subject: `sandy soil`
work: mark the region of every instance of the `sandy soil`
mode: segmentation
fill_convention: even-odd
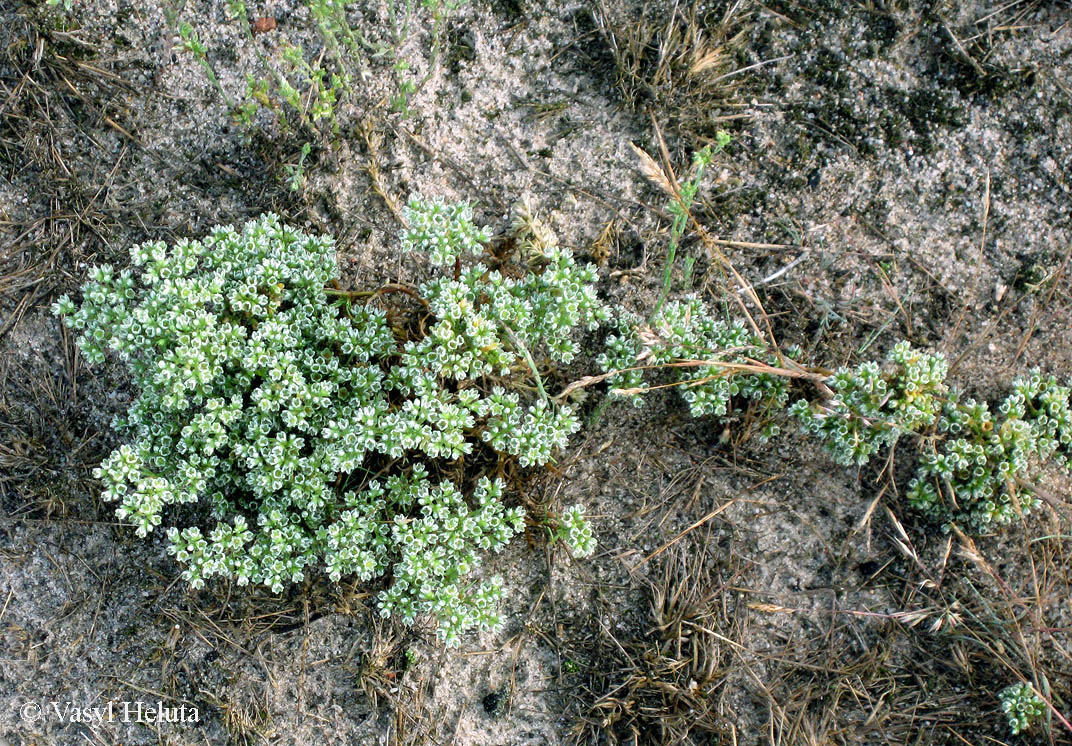
[[[1010,740],[995,695],[1006,684],[1042,671],[1058,710],[1072,718],[1067,511],[1051,511],[1002,537],[977,537],[978,559],[911,514],[895,494],[879,490],[881,464],[859,471],[836,467],[802,436],[787,434],[767,447],[747,439],[744,423],[694,420],[671,392],[651,395],[644,409],[601,407],[602,391],[584,401],[589,422],[555,469],[532,474],[517,501],[543,506],[586,505],[601,544],[595,557],[579,562],[539,539],[516,541],[490,564],[508,580],[504,627],[444,651],[428,627],[409,629],[378,620],[362,587],[315,580],[280,597],[217,587],[195,592],[184,587],[160,537],[141,541],[100,502],[90,471],[116,443],[107,423],[131,398],[119,366],[87,367],[47,308],[57,295],[77,287],[90,263],[121,260],[131,243],[189,236],[269,210],[338,238],[343,276],[353,285],[420,278],[425,271],[396,252],[397,205],[413,192],[476,203],[478,219],[503,232],[511,206],[527,195],[564,242],[601,265],[601,288],[611,302],[643,310],[660,291],[668,225],[660,192],[645,178],[630,143],[659,158],[660,137],[677,174],[720,127],[735,135],[702,182],[697,217],[727,244],[726,257],[756,288],[778,336],[828,367],[878,357],[901,338],[951,356],[956,384],[978,396],[996,399],[1017,374],[1035,367],[1066,377],[1072,369],[1070,166],[1072,162],[1072,5],[1065,1],[699,3],[694,9],[709,40],[732,31],[716,74],[677,72],[660,82],[657,40],[628,57],[629,34],[647,24],[657,39],[677,22],[662,3],[475,0],[449,16],[437,60],[426,28],[415,28],[396,51],[425,82],[402,117],[383,103],[397,92],[390,64],[371,59],[355,67],[358,84],[337,110],[338,131],[303,137],[262,108],[253,127],[238,126],[194,55],[176,50],[178,22],[191,23],[225,92],[240,98],[246,75],[291,43],[315,57],[322,38],[297,0],[250,5],[251,17],[272,16],[278,26],[250,40],[222,4],[77,0],[72,11],[12,0],[0,9],[0,499],[0,744],[505,744],[620,743],[815,744],[1069,742],[1072,733],[1053,718],[1051,731]],[[197,723],[73,722],[50,707],[138,703],[198,709]],[[697,241],[686,238],[684,252],[697,258],[691,287],[737,315],[732,287]],[[347,3],[369,35],[386,34],[388,3]],[[594,333],[558,386],[591,371],[601,336]],[[307,140],[313,143],[301,191],[290,191],[285,174]],[[1070,487],[1055,474],[1047,485],[1063,504]],[[910,539],[898,547],[898,520]]]

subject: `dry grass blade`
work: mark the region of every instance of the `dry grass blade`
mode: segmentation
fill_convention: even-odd
[[[888,506],[884,506],[887,516],[895,530],[896,534],[893,540],[898,549],[920,569],[927,577],[924,583],[933,586],[937,585],[930,577],[927,569],[921,559],[906,531],[901,523],[893,512]]]
[[[649,744],[662,746],[719,742],[725,730],[717,709],[718,686],[725,681],[727,657],[723,637],[710,629],[719,625],[716,619],[720,586],[712,574],[714,563],[703,548],[703,540],[673,546],[662,558],[661,569],[656,571],[649,587],[649,631],[624,640],[617,639],[604,624],[598,644],[600,677],[605,683],[586,712],[584,727],[577,732],[578,739],[587,730],[586,743],[601,739],[612,744]]]
[[[626,104],[635,109],[645,108],[664,126],[668,128],[675,142],[682,137],[695,149],[711,141],[721,119],[740,118],[740,113],[720,117],[720,112],[737,103],[748,88],[748,73],[763,64],[738,66],[739,53],[746,49],[757,4],[751,0],[739,0],[721,5],[721,10],[696,2],[646,2],[638,9],[623,10],[602,0],[593,13],[594,26],[614,61],[617,85]]]
[[[691,532],[703,525],[729,508],[738,501],[736,499],[732,499],[727,502],[714,509],[682,531],[645,557],[636,567],[642,566],[678,542]]]
[[[631,142],[630,147],[638,157],[641,171],[647,180],[667,195],[671,199],[679,199],[678,191],[674,183],[658,165],[654,159],[643,150]]]

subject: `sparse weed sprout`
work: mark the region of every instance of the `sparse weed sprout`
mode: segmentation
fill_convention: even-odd
[[[335,580],[351,575],[367,582],[390,574],[392,583],[379,595],[380,610],[409,622],[426,613],[438,619],[440,636],[452,644],[468,628],[494,626],[500,582],[476,580],[484,553],[501,549],[524,525],[523,511],[502,505],[503,483],[467,471],[476,488],[465,496],[466,467],[488,462],[489,449],[516,456],[523,465],[543,465],[578,427],[573,411],[532,395],[537,359],[566,360],[576,351],[569,333],[579,323],[593,324],[606,315],[590,285],[594,275],[556,245],[526,276],[513,279],[476,262],[410,291],[420,302],[378,308],[392,294],[335,291],[338,272],[331,238],[303,234],[268,215],[241,228],[217,227],[203,240],[133,247],[132,268],[118,272],[106,264],[92,269],[80,308],[65,296],[54,307],[70,327],[83,331],[78,342],[91,364],[113,352],[130,367],[138,397],[117,424],[129,437],[97,469],[105,499],[119,502],[117,516],[136,525],[139,535],[196,516],[179,506],[197,503],[211,510],[210,526],[170,525],[170,545],[194,588],[215,576],[265,585],[275,592],[319,569]],[[415,200],[409,203],[403,245],[429,252],[436,264],[460,262],[481,251],[488,234],[472,225],[472,210]]]
[[[1042,699],[1038,696],[1031,685],[1027,683],[1018,683],[1006,687],[999,695],[1002,710],[1007,716],[1012,735],[1017,735],[1029,729],[1045,715],[1046,706]]]

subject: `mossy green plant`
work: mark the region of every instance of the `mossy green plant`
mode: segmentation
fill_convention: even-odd
[[[788,379],[776,373],[761,372],[765,365],[773,371],[780,360],[768,348],[761,337],[741,323],[727,323],[713,316],[705,303],[694,295],[681,300],[667,303],[646,322],[634,314],[620,312],[616,315],[614,331],[605,339],[605,351],[597,361],[608,375],[613,395],[625,397],[636,406],[643,405],[642,394],[649,389],[652,369],[664,371],[670,385],[678,388],[693,416],[732,417],[731,403],[734,398],[759,403],[766,414],[785,408],[789,393]],[[770,421],[760,436],[768,438],[778,433],[777,425]]]

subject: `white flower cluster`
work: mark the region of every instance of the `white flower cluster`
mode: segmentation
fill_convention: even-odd
[[[469,588],[466,578],[480,566],[482,553],[498,550],[524,528],[524,512],[519,508],[505,509],[501,501],[503,486],[501,481],[481,478],[474,492],[475,508],[471,509],[453,484],[447,481],[433,487],[422,478],[415,481],[411,489],[421,509],[418,518],[395,518],[391,536],[401,551],[401,558],[394,566],[394,583],[382,598],[381,611],[385,616],[394,613],[410,624],[421,614],[431,614],[439,620],[441,635],[449,645],[457,644],[459,634],[474,626],[485,629],[497,626],[500,620],[496,608],[502,582],[496,578]]]
[[[436,201],[428,201],[418,195],[412,195],[404,211],[407,226],[400,234],[402,252],[417,250],[427,253],[434,264],[441,266],[453,265],[461,256],[479,254],[483,244],[490,240],[490,233],[485,229],[478,228],[474,225],[472,207],[466,203],[446,204]]]
[[[1017,735],[1029,729],[1045,715],[1047,710],[1045,702],[1041,699],[1029,683],[1019,683],[1008,686],[999,693],[999,698],[1002,710],[1006,715],[1012,735]]]
[[[579,430],[580,424],[569,406],[553,407],[543,400],[538,400],[526,409],[520,403],[519,394],[496,387],[488,398],[483,401],[488,419],[482,438],[496,450],[517,456],[522,466],[546,463],[554,450],[565,448],[569,435]]]
[[[510,280],[480,264],[465,269],[459,280],[435,280],[421,289],[433,317],[411,333],[390,328],[385,311],[328,287],[338,278],[332,239],[307,235],[267,215],[240,228],[218,227],[204,240],[133,247],[132,269],[116,273],[109,265],[93,268],[80,307],[64,296],[53,308],[80,332],[79,343],[89,362],[99,362],[112,350],[131,368],[139,395],[119,425],[130,436],[96,470],[105,499],[118,501],[117,515],[144,535],[178,515],[168,506],[200,502],[212,510],[213,527],[170,526],[171,550],[185,567],[184,576],[196,588],[215,575],[267,586],[276,592],[320,569],[336,580],[348,575],[370,581],[390,574],[394,581],[380,596],[381,610],[411,620],[424,613],[436,616],[443,637],[454,642],[465,629],[494,623],[495,583],[472,584],[483,552],[499,550],[522,526],[522,513],[502,506],[502,484],[483,480],[468,501],[449,480],[432,486],[429,473],[458,472],[454,462],[483,442],[530,465],[546,464],[579,424],[570,409],[540,399],[526,404],[512,386],[532,391],[534,353],[561,360],[574,350],[568,334],[580,322],[594,323],[605,314],[590,285],[595,276],[564,251],[533,276]],[[408,245],[429,251],[435,261],[449,263],[477,250],[487,234],[472,225],[469,207],[410,202]],[[493,373],[496,385],[487,390],[482,376]]]
[[[576,557],[586,557],[592,554],[596,547],[596,542],[590,525],[586,519],[583,505],[575,504],[566,509],[560,520],[561,524],[556,536],[567,544]]]
[[[582,323],[592,331],[610,316],[596,295],[594,268],[577,265],[571,252],[552,243],[543,245],[538,265],[518,279],[478,262],[459,269],[456,278],[439,277],[423,285],[420,291],[438,320],[423,339],[407,345],[401,371],[414,371],[416,362],[432,361],[445,375],[459,380],[484,375],[506,375],[530,353],[543,349],[554,362],[570,362],[579,350],[571,332]],[[435,264],[451,264],[476,251],[487,235],[471,228],[471,209],[466,206],[448,206],[412,199],[403,212],[410,227],[400,233],[403,249],[420,248],[430,252]]]

